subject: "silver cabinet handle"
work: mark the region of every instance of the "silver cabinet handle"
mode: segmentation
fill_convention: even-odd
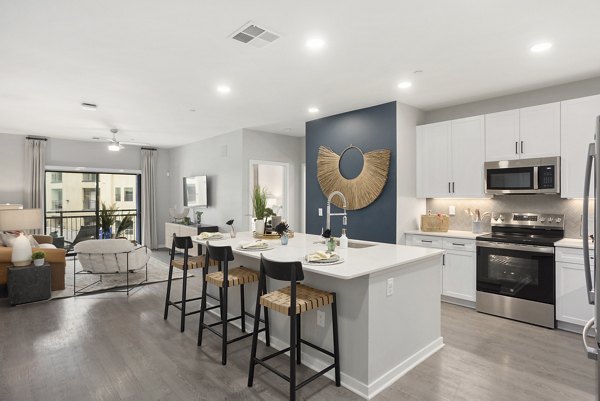
[[[455,193],[455,182],[452,182],[452,193]]]
[[[448,182],[448,192],[451,193],[451,182]]]
[[[521,153],[525,152],[524,151],[524,141],[521,141]]]
[[[432,240],[421,240],[422,243],[432,243]]]
[[[452,245],[457,246],[465,246],[465,244],[463,243],[452,243]]]
[[[595,290],[591,275],[589,242],[589,229],[588,225],[589,217],[589,196],[592,178],[594,182],[594,187],[596,187],[596,179],[595,174],[592,174],[592,167],[594,162],[597,162],[596,155],[595,143],[590,143],[587,156],[584,182],[583,205],[583,220],[582,228],[585,278],[589,304],[593,305],[595,302]]]
[[[516,141],[515,144],[515,154],[518,154],[518,141]]]

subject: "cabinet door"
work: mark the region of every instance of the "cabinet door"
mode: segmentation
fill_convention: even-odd
[[[430,197],[450,197],[451,167],[451,121],[425,125],[417,127],[417,197],[421,198]]]
[[[520,109],[520,138],[519,149],[521,153],[521,158],[530,158],[560,156],[560,103],[552,103],[543,105],[525,108]]]
[[[197,226],[193,225],[194,226],[187,226],[181,225],[180,228],[180,235],[183,236],[190,236],[190,237],[198,235],[198,231]],[[198,256],[198,246],[200,245],[194,244],[194,247],[187,252],[191,256]]]
[[[474,302],[476,299],[476,254],[471,252],[450,251],[446,251],[445,260],[445,264],[443,268],[443,295]]]
[[[485,150],[484,129],[484,116],[477,116],[452,121],[451,125],[452,129],[451,141],[452,157],[452,196],[464,198],[471,198],[484,197],[484,154]]]
[[[179,225],[167,222],[166,224],[165,222],[165,246],[170,249],[171,249],[172,244],[172,240],[173,234],[179,235]]]
[[[583,195],[583,184],[588,146],[594,139],[596,119],[600,114],[600,95],[570,100],[561,103],[561,197],[566,198],[581,198]]]
[[[584,274],[584,269],[583,265],[570,263],[558,262],[556,264],[556,318],[557,320],[583,326],[588,320],[594,316],[594,306],[589,304],[587,300],[587,292]]]
[[[520,139],[519,130],[519,110],[511,110],[507,111],[489,114],[485,115],[485,161],[489,161],[512,160],[519,159],[520,150],[519,143]]]

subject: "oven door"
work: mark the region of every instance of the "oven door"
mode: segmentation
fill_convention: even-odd
[[[477,241],[477,291],[534,301],[554,305],[555,301],[555,280],[554,247],[549,247],[485,241]]]

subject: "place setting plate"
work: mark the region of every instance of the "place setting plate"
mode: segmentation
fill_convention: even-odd
[[[239,243],[236,247],[237,250],[255,252],[260,251],[264,251],[274,249],[274,246],[270,244],[265,244],[264,246],[260,247],[249,247],[243,248]]]
[[[309,261],[309,255],[305,255],[302,260],[302,263],[306,265],[313,266],[324,266],[340,264],[344,262],[343,258],[336,254],[327,259]]]

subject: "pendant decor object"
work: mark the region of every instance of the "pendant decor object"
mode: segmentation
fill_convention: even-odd
[[[387,149],[376,150],[365,153],[358,147],[351,145],[338,154],[323,145],[319,147],[317,162],[317,178],[321,189],[324,194],[328,194],[334,191],[341,191],[347,199],[347,210],[358,210],[366,207],[375,201],[383,190],[388,178],[391,155],[391,151]],[[357,177],[350,179],[344,177],[340,171],[340,161],[345,152],[351,149],[357,149],[363,157],[363,168]],[[343,207],[340,197],[334,197],[331,202],[338,207]]]

